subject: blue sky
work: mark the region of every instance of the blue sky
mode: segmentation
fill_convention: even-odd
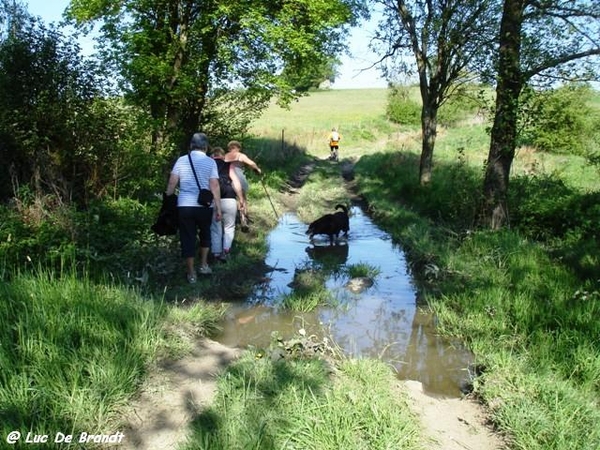
[[[362,71],[372,65],[379,58],[373,52],[368,49],[369,38],[376,23],[372,22],[364,24],[357,28],[352,29],[348,39],[351,56],[341,54],[342,65],[339,71],[340,75],[332,86],[336,89],[386,87],[387,83],[375,68]],[[69,4],[69,0],[27,0],[28,10],[32,15],[39,16],[47,23],[60,21],[62,13]],[[85,53],[90,52],[93,44],[89,44],[90,49],[86,50],[86,43],[81,43]]]

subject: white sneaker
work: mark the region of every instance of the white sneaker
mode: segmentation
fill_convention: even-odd
[[[205,275],[212,274],[212,269],[208,266],[201,266],[198,270],[199,273]]]

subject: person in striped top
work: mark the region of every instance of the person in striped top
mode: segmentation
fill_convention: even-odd
[[[194,134],[191,140],[189,153],[178,158],[174,165],[170,175],[166,191],[166,196],[174,194],[175,190],[179,184],[178,205],[179,231],[182,257],[185,261],[188,283],[196,283],[195,261],[196,245],[196,236],[200,237],[200,266],[198,272],[203,275],[212,273],[207,260],[211,242],[210,230],[214,207],[215,213],[215,220],[221,220],[222,214],[218,171],[215,161],[206,155],[209,145],[208,137],[203,133],[198,132]],[[210,206],[202,206],[198,202],[200,188],[211,190],[214,199]],[[197,182],[190,163],[192,163],[198,179]]]

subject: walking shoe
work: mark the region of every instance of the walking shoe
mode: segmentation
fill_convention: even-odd
[[[227,253],[223,253],[218,256],[218,260],[222,262],[227,262],[229,258],[229,254]]]
[[[188,283],[193,284],[197,283],[196,282],[196,278],[195,275],[189,274],[187,274],[187,277]]]
[[[212,271],[210,267],[208,266],[201,266],[198,270],[199,273],[205,275],[212,274]]]

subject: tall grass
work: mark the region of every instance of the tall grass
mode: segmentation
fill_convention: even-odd
[[[54,436],[57,431],[72,434],[83,432],[112,434],[119,429],[119,416],[142,381],[150,364],[159,354],[168,353],[177,346],[175,335],[167,325],[176,322],[183,312],[171,317],[171,311],[164,304],[143,298],[134,290],[107,283],[97,284],[88,277],[82,277],[73,270],[67,270],[61,274],[45,270],[12,274],[9,281],[0,281],[0,358],[2,369],[0,373],[0,433],[4,438],[10,431],[17,430],[24,434],[28,431]],[[202,333],[212,328],[220,316],[219,311],[191,311],[187,316],[186,323],[195,323],[198,331]]]

